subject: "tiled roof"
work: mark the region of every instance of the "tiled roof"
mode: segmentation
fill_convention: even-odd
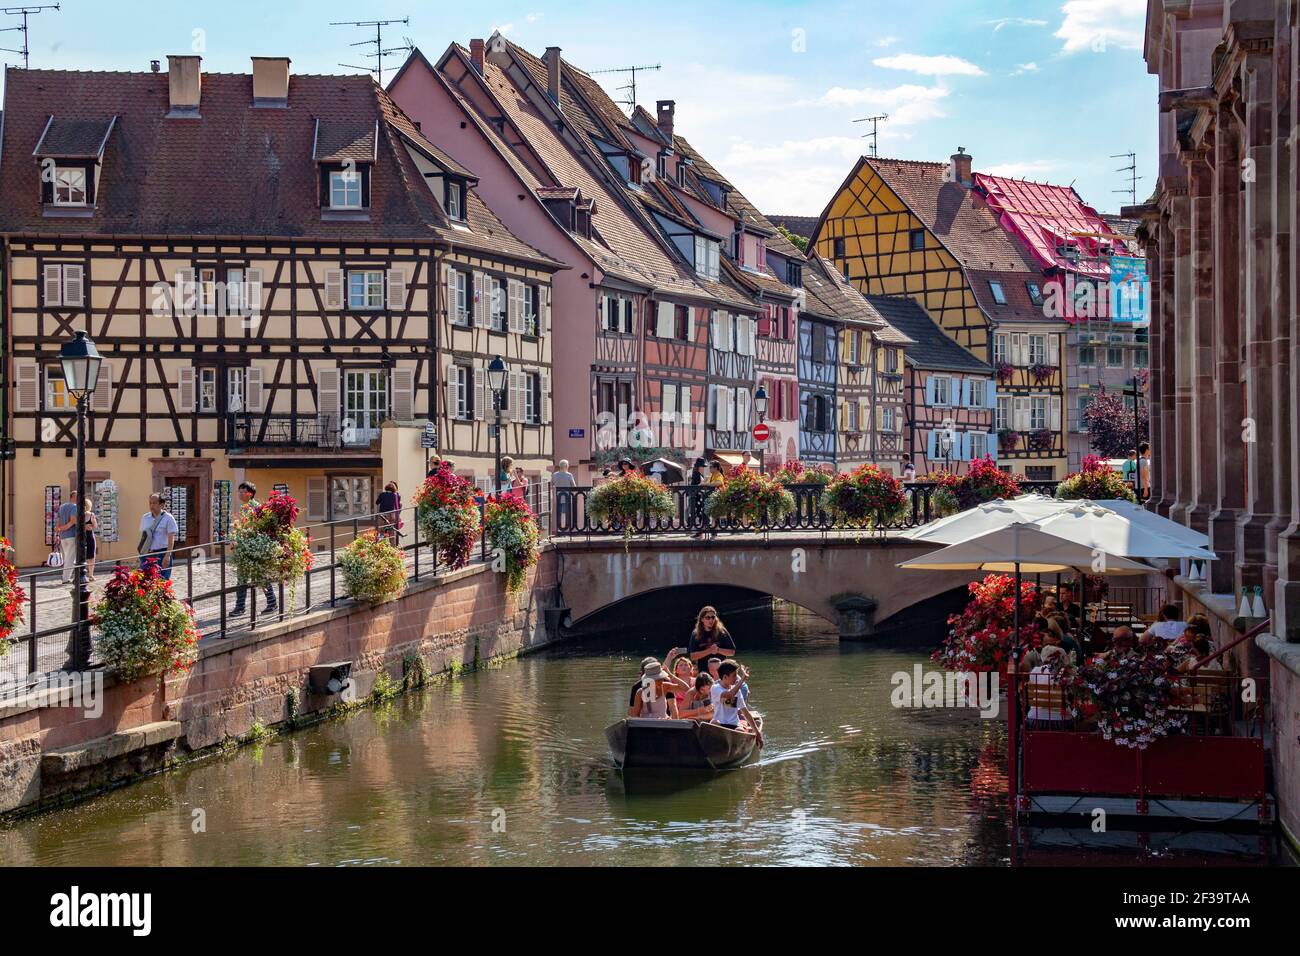
[[[313,160],[320,162],[345,162],[349,160],[360,162],[371,162],[375,159],[377,148],[377,122],[360,118],[318,122],[315,138]]]
[[[915,300],[905,296],[866,296],[880,315],[896,328],[907,335],[913,344],[905,350],[905,362],[921,369],[968,372],[976,374],[991,374],[991,368],[944,333]]]
[[[809,257],[803,272],[803,285],[806,297],[803,311],[828,319],[861,325],[874,330],[883,330],[884,322],[865,297],[844,280],[831,265],[819,256]]]
[[[33,152],[35,156],[43,158],[97,158],[101,155],[107,138],[116,120],[116,116],[103,119],[69,119],[52,116]]]
[[[453,226],[437,204],[400,138],[406,135],[427,151],[433,148],[369,76],[294,75],[290,80],[287,108],[253,108],[251,75],[204,73],[199,118],[166,119],[170,82],[166,73],[89,72],[9,69],[5,81],[5,119],[0,154],[0,230],[16,233],[309,237],[313,239],[430,239],[546,264],[555,262],[513,235],[471,189],[466,199],[466,229]],[[85,218],[48,218],[43,215],[38,164],[31,156],[51,115],[72,124],[118,116],[105,147],[95,209]],[[374,159],[368,220],[323,221],[319,204],[319,169],[313,158],[318,122],[327,132],[326,150],[354,155],[358,149]]]
[[[819,219],[815,216],[804,216],[777,214],[768,214],[767,219],[776,225],[783,227],[793,234],[810,239]]]

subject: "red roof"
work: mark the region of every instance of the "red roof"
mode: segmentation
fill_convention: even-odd
[[[1066,271],[1104,277],[1109,276],[1108,258],[1111,254],[1128,255],[1128,248],[1124,236],[1116,231],[1097,211],[1083,202],[1073,188],[975,173],[975,182],[1003,227],[1023,242],[1036,262],[1044,269],[1057,268]]]

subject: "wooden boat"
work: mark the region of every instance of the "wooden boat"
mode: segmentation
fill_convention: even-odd
[[[757,739],[755,734],[732,729],[716,724],[687,719],[625,718],[608,727],[605,732],[614,762],[620,769],[649,768],[695,769],[714,770],[737,766],[750,758],[756,750]],[[762,717],[755,714],[760,732],[762,728]]]

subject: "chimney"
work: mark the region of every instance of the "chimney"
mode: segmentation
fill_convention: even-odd
[[[657,104],[657,125],[660,130],[668,139],[671,143],[674,133],[675,100],[659,100]]]
[[[286,57],[252,57],[253,77],[253,106],[264,108],[287,108],[290,71],[290,59]]]
[[[198,117],[201,89],[201,57],[196,55],[168,55],[169,71],[170,117]]]
[[[472,63],[474,67],[480,75],[484,75],[485,65],[485,41],[482,39],[471,39],[470,44],[470,55]]]
[[[952,174],[955,182],[969,188],[973,184],[972,169],[972,158],[970,154],[965,153],[964,148],[959,146],[957,152],[950,157]]]
[[[545,61],[547,68],[547,94],[556,106],[560,106],[561,74],[562,67],[561,60],[561,49],[557,47],[548,47],[545,52]]]

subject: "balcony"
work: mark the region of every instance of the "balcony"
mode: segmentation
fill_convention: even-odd
[[[286,450],[338,450],[346,447],[337,418],[332,416],[300,415],[263,415],[255,413],[231,413],[227,418],[226,445],[228,454],[258,453],[264,450],[279,452]],[[353,447],[367,447],[370,441],[354,443]]]

